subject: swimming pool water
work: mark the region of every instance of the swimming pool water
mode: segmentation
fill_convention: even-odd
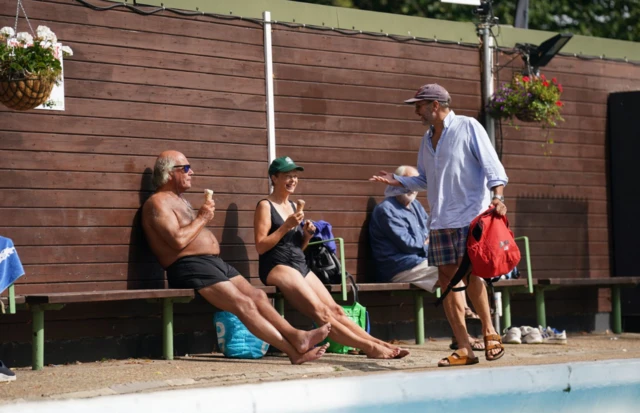
[[[103,413],[123,412],[184,413],[207,412],[238,413],[420,413],[439,412],[474,413],[486,412],[497,413],[640,413],[640,359],[628,359],[596,362],[557,364],[535,366],[452,368],[409,373],[387,373],[350,377],[276,382],[237,386],[179,390],[120,396],[107,396],[90,399],[14,404],[0,407],[0,413],[46,412],[51,413]]]

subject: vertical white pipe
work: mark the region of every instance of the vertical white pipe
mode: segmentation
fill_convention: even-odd
[[[490,99],[494,92],[493,61],[493,55],[492,51],[493,39],[490,33],[490,27],[487,23],[483,29],[482,33],[483,45],[483,102],[485,106],[488,104]],[[495,149],[495,120],[486,112],[485,123],[485,128],[492,144]]]
[[[274,102],[273,68],[272,48],[271,17],[269,11],[263,11],[264,29],[264,44],[265,66],[266,105],[267,118],[268,156],[269,165],[275,159],[276,151],[275,123]]]

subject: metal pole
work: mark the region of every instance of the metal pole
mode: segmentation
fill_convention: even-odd
[[[269,11],[263,11],[264,29],[264,45],[265,67],[266,104],[267,118],[268,148],[268,160],[269,166],[275,158],[276,152],[275,122],[274,103],[273,61],[272,54],[272,44],[271,19]],[[269,178],[270,193],[272,189]]]
[[[163,301],[163,356],[165,360],[174,360],[173,336],[174,338],[173,329],[173,303],[171,298],[164,298]]]
[[[494,292],[495,313],[494,314],[494,326],[498,334],[501,330],[500,323],[500,318],[503,314],[502,309],[502,296],[501,292]]]
[[[493,39],[490,35],[490,24],[484,24],[478,27],[482,35],[483,49],[483,76],[482,80],[483,84],[483,100],[484,108],[488,103],[494,91],[493,70],[493,61],[491,48]],[[495,147],[495,123],[493,118],[485,110],[485,128],[493,147]]]
[[[614,285],[612,288],[612,304],[613,325],[612,329],[615,334],[622,334],[622,325],[621,302],[621,296],[620,285]]]
[[[536,312],[537,316],[537,320],[538,324],[544,328],[547,328],[544,291],[542,287],[537,287],[535,290]]]
[[[42,370],[44,363],[44,310],[38,305],[32,307],[32,370]]]
[[[416,344],[420,345],[424,344],[425,333],[424,330],[424,313],[423,292],[414,292],[415,318],[415,326]]]
[[[509,328],[512,324],[511,317],[510,291],[509,286],[504,289],[504,293],[502,297],[503,314],[503,319],[505,328]]]

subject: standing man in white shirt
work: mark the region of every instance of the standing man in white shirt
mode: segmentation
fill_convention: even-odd
[[[484,129],[478,121],[470,117],[457,115],[450,109],[451,98],[446,89],[437,84],[428,84],[421,87],[413,97],[404,102],[415,105],[415,111],[424,125],[429,127],[423,138],[418,155],[418,177],[404,177],[383,171],[369,179],[415,191],[426,190],[431,211],[430,222],[430,237],[428,253],[430,264],[438,267],[439,284],[446,287],[457,270],[466,251],[466,241],[470,223],[476,216],[490,205],[494,205],[498,214],[505,215],[507,210],[504,201],[503,190],[508,181],[505,171]],[[474,354],[469,341],[464,318],[465,301],[460,293],[451,293],[444,300],[445,313],[459,344],[459,350],[437,363],[441,367],[476,364],[479,360]],[[478,277],[470,277],[467,292],[481,320],[485,345],[485,356],[488,361],[496,360],[504,355],[505,351],[492,323],[487,294],[484,284]]]

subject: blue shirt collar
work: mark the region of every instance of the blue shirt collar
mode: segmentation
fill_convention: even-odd
[[[456,116],[453,110],[450,110],[449,114],[446,116],[443,123],[444,123],[444,128],[448,128],[455,118]]]
[[[449,114],[446,116],[443,122],[444,126],[445,129],[449,127],[454,120],[456,116],[453,110],[450,110]],[[429,129],[430,136],[432,136],[434,131],[434,127],[432,124]]]

